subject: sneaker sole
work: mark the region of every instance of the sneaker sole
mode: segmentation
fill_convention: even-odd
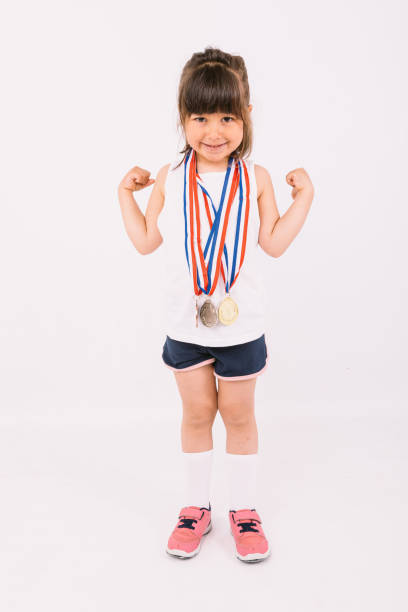
[[[195,550],[190,552],[190,553],[180,549],[172,549],[166,548],[166,552],[170,555],[180,559],[188,559],[193,557],[198,554],[201,548],[201,540],[198,546]],[[203,533],[203,536],[207,534],[212,529],[212,525],[211,520],[210,522],[206,529]]]
[[[244,562],[254,563],[255,562],[259,562],[264,560],[270,555],[270,551],[269,550],[265,552],[267,553],[253,553],[246,556],[240,556],[238,553],[236,556],[238,559]]]

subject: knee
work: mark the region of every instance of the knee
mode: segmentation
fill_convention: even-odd
[[[252,410],[250,410],[246,407],[242,407],[238,405],[233,406],[228,406],[220,407],[219,410],[225,426],[227,429],[231,428],[235,429],[244,430],[252,426],[254,419],[254,415]]]
[[[212,427],[217,411],[217,406],[210,404],[196,404],[193,406],[183,406],[183,423],[184,425],[194,429],[203,429]]]

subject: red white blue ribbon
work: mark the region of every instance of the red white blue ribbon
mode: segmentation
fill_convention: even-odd
[[[245,257],[250,201],[250,186],[247,166],[243,160],[237,160],[230,156],[229,158],[219,205],[215,207],[212,199],[203,181],[197,172],[196,152],[191,148],[184,162],[184,208],[185,230],[185,250],[189,271],[193,278],[195,296],[204,293],[210,296],[215,291],[221,271],[227,295],[237,279]],[[231,213],[236,223],[233,253],[228,253],[225,243]],[[203,251],[202,247],[202,221],[200,217],[200,210],[204,210],[210,232]]]

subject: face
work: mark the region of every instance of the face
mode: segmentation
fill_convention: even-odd
[[[193,114],[187,117],[184,128],[187,142],[196,152],[198,162],[200,160],[209,166],[212,164],[219,166],[228,159],[229,155],[240,145],[243,137],[243,123],[242,119],[225,113]],[[252,110],[252,105],[249,105],[249,110]]]

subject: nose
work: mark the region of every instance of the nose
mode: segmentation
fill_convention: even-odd
[[[218,144],[222,139],[222,125],[221,127],[217,121],[213,123],[207,125],[206,136],[207,139],[209,144]]]
[[[213,131],[211,132],[207,132],[206,136],[205,137],[205,142],[211,145],[216,145],[220,144],[225,141],[224,140],[221,133],[217,131]]]

